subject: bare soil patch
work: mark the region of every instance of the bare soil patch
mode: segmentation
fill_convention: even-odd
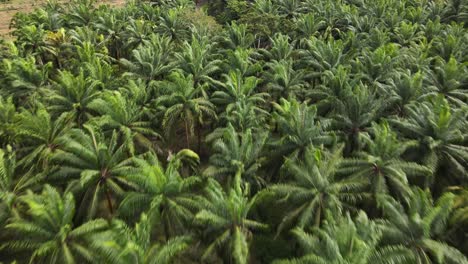
[[[39,7],[47,1],[42,0],[38,1],[39,0],[11,0],[9,1],[0,3],[0,37],[8,37],[8,33],[10,32],[10,22],[14,15],[18,12],[30,12]],[[112,6],[120,6],[124,4],[126,0],[99,0],[97,4],[108,4]]]

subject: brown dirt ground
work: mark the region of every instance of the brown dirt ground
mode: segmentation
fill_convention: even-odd
[[[10,30],[9,28],[10,22],[13,16],[18,12],[30,12],[36,8],[40,7],[45,1],[43,0],[12,0],[0,3],[0,38],[4,37],[8,39]],[[101,0],[96,2],[100,4],[108,4],[112,6],[120,6],[124,4],[126,0]]]

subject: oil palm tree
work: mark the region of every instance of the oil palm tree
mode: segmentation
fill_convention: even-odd
[[[130,227],[124,222],[117,219],[112,224],[112,231],[110,236],[97,238],[97,243],[98,251],[106,255],[106,260],[113,263],[123,264],[128,262],[139,264],[169,264],[177,261],[177,257],[183,253],[190,245],[190,238],[186,236],[175,237],[164,243],[153,243],[152,236],[153,227],[150,218],[145,214],[141,214],[139,220],[134,227]]]
[[[120,60],[121,64],[128,69],[127,75],[131,77],[138,77],[144,79],[149,84],[152,80],[156,80],[166,76],[175,66],[175,62],[173,58],[173,54],[171,40],[169,37],[152,34],[149,38],[149,40],[144,40],[142,45],[141,45],[132,51],[132,55],[130,60],[124,58]]]
[[[206,121],[206,118],[215,118],[216,116],[214,109],[214,105],[202,95],[202,87],[200,86],[195,87],[192,75],[186,76],[178,72],[173,72],[169,77],[170,82],[164,82],[165,87],[163,94],[156,101],[156,105],[161,106],[165,112],[163,120],[163,126],[167,135],[174,135],[175,129],[179,126],[181,121],[184,128],[186,143],[186,147],[190,149],[190,137],[194,135],[195,126],[197,127],[198,141],[199,148],[201,144],[201,133],[200,129]]]
[[[362,264],[381,263],[412,263],[413,259],[408,249],[402,246],[386,247],[380,247],[379,243],[382,238],[382,231],[379,223],[368,219],[362,210],[354,220],[348,215],[335,220],[333,219],[326,223],[323,229],[314,228],[311,233],[307,233],[303,230],[299,228],[295,228],[292,232],[302,249],[302,256],[294,259],[275,261],[274,264],[302,264],[300,263],[317,264],[329,263],[338,264]]]
[[[202,85],[211,82],[212,80],[211,76],[218,71],[221,60],[217,59],[213,51],[215,42],[214,44],[206,37],[197,38],[196,36],[192,35],[191,43],[185,41],[182,46],[182,50],[180,53],[176,53],[176,57],[178,61],[179,68],[187,75],[192,75],[194,86]]]
[[[6,225],[6,229],[12,232],[13,237],[9,240],[2,243],[3,250],[20,251],[25,251],[30,263],[69,263],[90,262],[99,260],[92,242],[94,236],[104,231],[108,228],[108,222],[102,219],[98,219],[90,221],[78,226],[73,223],[73,219],[75,211],[75,203],[72,193],[66,193],[62,195],[55,189],[49,185],[45,185],[41,194],[35,194],[30,192],[26,195],[21,197],[21,201],[26,205],[27,209],[24,216]]]
[[[38,106],[37,110],[33,112],[26,110],[22,111],[19,115],[19,123],[17,135],[21,140],[23,146],[20,151],[25,154],[21,160],[19,165],[32,168],[37,166],[39,170],[46,169],[51,158],[55,151],[59,146],[59,138],[65,134],[70,129],[72,120],[67,113],[61,115],[57,118],[53,119],[47,110],[42,106]]]
[[[44,90],[44,94],[48,103],[48,109],[52,114],[54,116],[59,116],[64,113],[68,113],[76,123],[80,126],[84,124],[84,122],[91,118],[91,115],[89,105],[92,101],[100,96],[100,92],[97,88],[97,81],[85,77],[82,71],[76,76],[67,71],[64,71],[59,73],[58,81],[50,88]]]
[[[195,176],[183,177],[179,172],[184,162],[190,163],[187,165],[198,165],[199,159],[198,155],[191,150],[185,149],[180,151],[170,159],[165,168],[153,153],[146,153],[143,157],[134,159],[135,168],[134,172],[126,175],[126,179],[134,186],[134,191],[126,192],[119,208],[120,215],[128,217],[130,219],[136,215],[146,212],[153,225],[161,225],[166,241],[175,234],[180,233],[188,227],[193,217],[193,211],[198,206],[192,201],[193,191],[202,183],[201,178]]]
[[[276,95],[277,98],[284,97],[282,98],[296,97],[303,98],[303,91],[306,90],[307,80],[310,76],[306,72],[302,70],[298,70],[294,69],[293,62],[292,60],[283,60],[279,61],[274,61],[268,64],[269,71],[266,71],[264,79],[271,81],[267,85],[271,92]]]
[[[213,141],[212,150],[213,153],[210,158],[210,165],[205,169],[204,174],[213,177],[219,177],[221,180],[229,183],[233,181],[232,177],[239,171],[243,180],[252,184],[256,188],[264,186],[266,183],[264,179],[258,175],[258,171],[265,159],[262,152],[267,139],[267,133],[263,132],[254,134],[250,128],[239,134],[230,123],[226,128],[222,130],[222,137]]]
[[[115,131],[110,138],[106,138],[97,130],[89,126],[85,125],[83,130],[79,129],[74,129],[59,139],[60,149],[56,151],[52,159],[53,163],[59,166],[58,170],[49,176],[51,180],[64,184],[68,183],[67,189],[77,195],[79,204],[77,215],[76,217],[80,219],[90,219],[100,216],[113,215],[116,206],[115,201],[119,199],[132,185],[125,176],[133,170],[127,150],[127,142],[118,143],[118,137]],[[106,209],[99,207],[104,200],[107,205]]]
[[[459,251],[443,242],[438,239],[445,231],[447,220],[453,207],[454,194],[450,193],[445,193],[435,202],[433,202],[431,195],[428,191],[424,191],[416,187],[407,207],[388,197],[380,197],[379,200],[385,217],[388,221],[383,230],[384,237],[382,241],[383,245],[390,245],[403,246],[410,250],[415,260],[414,263],[468,263],[468,259]]]
[[[205,230],[202,235],[203,241],[210,241],[202,256],[202,260],[206,260],[216,253],[226,262],[241,264],[248,264],[249,256],[249,245],[252,235],[255,230],[263,230],[267,228],[266,225],[249,218],[249,213],[256,201],[256,197],[249,198],[248,189],[241,188],[241,172],[239,169],[235,174],[232,184],[226,192],[216,180],[210,180],[204,194],[206,195],[197,197],[197,202],[202,205],[202,208],[195,216],[194,222]]]
[[[307,148],[311,146],[321,147],[325,145],[329,145],[333,143],[334,139],[333,135],[327,131],[330,125],[330,121],[326,119],[320,119],[317,116],[317,110],[315,106],[306,104],[306,102],[300,103],[294,99],[288,100],[281,98],[279,103],[273,103],[275,111],[273,115],[277,128],[279,136],[278,140],[271,143],[277,154],[288,158],[298,157],[302,158]]]
[[[122,140],[128,143],[130,153],[135,154],[135,145],[147,148],[151,148],[152,144],[151,139],[159,136],[151,127],[151,122],[145,118],[149,115],[149,114],[134,101],[126,97],[116,90],[112,92],[104,92],[102,96],[90,103],[89,108],[102,115],[94,120],[96,124],[106,132],[118,131]]]
[[[399,133],[411,139],[417,140],[419,144],[418,150],[415,154],[422,163],[431,168],[437,177],[442,177],[441,169],[445,169],[448,175],[444,176],[443,180],[448,182],[465,178],[468,165],[468,149],[465,145],[464,141],[467,134],[466,127],[466,112],[461,109],[451,108],[447,101],[443,97],[432,98],[432,102],[425,102],[408,107],[408,119],[401,119],[401,118],[389,120]]]
[[[431,175],[431,170],[414,162],[407,162],[402,157],[406,150],[418,144],[414,141],[403,142],[397,139],[396,133],[390,130],[388,123],[384,121],[382,124],[373,124],[372,128],[374,137],[367,144],[363,151],[355,153],[354,157],[344,160],[342,170],[358,178],[363,177],[366,181],[370,181],[370,187],[374,197],[380,194],[390,194],[395,197],[408,200],[412,195],[410,186],[408,180],[408,176],[425,176],[427,177]]]
[[[0,95],[0,146],[5,146],[8,144],[14,144],[17,139],[16,137],[18,121],[18,113],[12,97],[9,97],[5,99]]]
[[[278,234],[288,227],[295,226],[301,228],[305,228],[311,225],[318,227],[322,225],[327,212],[334,217],[338,217],[342,215],[344,211],[351,210],[354,203],[362,199],[366,193],[363,192],[367,182],[363,179],[352,177],[344,177],[338,173],[342,162],[341,149],[337,149],[332,153],[328,153],[312,147],[308,147],[306,151],[303,159],[288,159],[284,165],[287,175],[286,182],[271,185],[266,189],[265,194],[270,194],[278,198],[278,202],[286,202],[289,208],[284,214],[282,221],[278,227]]]

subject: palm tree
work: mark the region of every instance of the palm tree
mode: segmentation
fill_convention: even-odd
[[[382,238],[382,233],[380,224],[368,219],[365,213],[361,211],[354,221],[349,215],[336,219],[331,219],[325,225],[323,229],[314,228],[312,233],[307,233],[303,230],[299,228],[295,228],[292,232],[301,247],[303,252],[301,257],[288,260],[281,260],[273,262],[275,264],[323,264],[327,263],[334,264],[342,264],[347,263],[351,264],[398,263],[413,263],[414,259],[411,256],[410,251],[402,246],[384,247],[379,247],[379,242]]]
[[[346,143],[346,154],[361,150],[363,137],[365,137],[372,123],[377,121],[384,113],[392,101],[387,98],[380,98],[367,87],[359,85],[352,90],[347,90],[346,95],[335,108],[335,111],[330,115],[333,119],[332,124],[332,128],[340,131]]]
[[[16,136],[17,130],[18,115],[15,104],[13,102],[13,98],[9,97],[5,99],[0,95],[0,146],[2,147],[8,144],[14,144],[17,140]]]
[[[76,263],[98,261],[99,259],[93,246],[93,236],[105,231],[108,227],[108,223],[103,219],[99,219],[87,222],[78,227],[74,225],[73,220],[75,209],[75,203],[72,193],[66,193],[62,196],[55,189],[48,185],[45,185],[44,189],[40,195],[30,192],[26,195],[21,197],[21,201],[28,207],[24,217],[19,218],[6,225],[6,229],[12,234],[12,238],[2,243],[2,248],[14,252],[19,250],[27,252],[30,263]]]
[[[434,70],[429,72],[428,78],[437,93],[441,94],[453,105],[459,107],[468,107],[468,93],[466,90],[466,85],[468,82],[468,78],[465,77],[468,73],[468,69],[464,64],[458,63],[455,58],[451,57],[447,63],[441,59],[436,60]]]
[[[2,82],[6,82],[4,88],[0,91],[0,95],[4,95],[7,97],[13,97],[16,102],[20,102],[29,98],[32,98],[37,95],[41,87],[45,86],[47,82],[50,69],[52,65],[48,64],[39,67],[36,64],[36,60],[31,56],[23,58],[16,58],[13,60],[6,59],[2,60],[1,70],[4,75]]]
[[[35,112],[31,112],[26,110],[22,111],[18,116],[19,122],[17,135],[24,147],[20,151],[26,155],[20,160],[20,165],[31,168],[37,166],[39,170],[47,168],[50,159],[59,145],[59,138],[69,130],[71,118],[66,112],[54,120],[50,115],[48,111],[42,106],[39,106]]]
[[[467,113],[461,109],[453,109],[443,97],[433,98],[432,102],[424,102],[408,107],[408,119],[401,119],[401,118],[389,120],[390,124],[394,126],[402,135],[418,141],[419,145],[419,150],[415,153],[417,160],[423,161],[423,164],[431,168],[434,173],[439,177],[446,173],[449,175],[437,180],[449,181],[465,179],[468,162],[468,149],[464,143],[467,136],[467,125],[466,121]],[[441,170],[444,169],[445,173]]]
[[[192,165],[197,165],[199,160],[198,155],[190,150],[184,149],[179,152],[170,159],[166,168],[159,162],[155,154],[149,153],[140,158],[135,158],[133,162],[136,168],[134,172],[126,175],[126,179],[136,190],[126,193],[120,205],[119,210],[120,214],[129,218],[129,219],[146,211],[153,224],[160,223],[164,231],[164,235],[167,241],[173,235],[181,232],[186,229],[193,217],[192,211],[195,207],[191,192],[201,183],[201,179],[195,176],[187,177],[182,177],[179,172],[184,160]]]
[[[327,131],[330,125],[330,121],[326,119],[319,119],[317,116],[317,110],[315,106],[305,103],[300,103],[293,99],[289,101],[281,97],[280,104],[273,103],[275,110],[273,117],[275,121],[279,135],[279,140],[271,142],[276,154],[283,157],[287,157],[291,158],[296,157],[302,158],[306,149],[310,146],[323,147],[321,146],[333,144],[334,136]]]
[[[143,109],[134,101],[126,97],[116,90],[112,92],[104,92],[100,99],[99,97],[89,104],[89,108],[100,114],[101,116],[95,119],[96,125],[109,132],[116,130],[121,134],[120,138],[124,141],[128,143],[130,153],[135,154],[135,143],[146,148],[151,148],[152,143],[150,139],[159,136],[151,127],[151,122],[146,120],[147,112]]]
[[[226,35],[223,39],[222,44],[228,49],[234,50],[239,49],[247,49],[253,46],[255,39],[254,35],[247,30],[247,24],[238,24],[233,20],[230,25],[226,29]]]
[[[190,238],[186,236],[175,237],[162,244],[158,243],[152,243],[152,238],[151,236],[153,227],[150,218],[145,214],[141,214],[139,221],[132,227],[127,226],[125,222],[118,220],[113,221],[113,228],[110,237],[98,238],[97,245],[101,254],[106,254],[106,260],[112,263],[125,264],[125,263],[146,264],[167,264],[174,263],[178,256],[186,250],[189,246]]]
[[[301,70],[295,70],[293,66],[293,60],[282,60],[280,61],[273,61],[267,64],[269,71],[266,72],[264,79],[271,81],[266,85],[276,96],[277,98],[284,97],[282,98],[296,97],[303,98],[303,93],[307,84],[306,81],[309,76],[305,71]]]
[[[213,154],[210,158],[210,165],[205,169],[204,174],[210,176],[220,177],[224,181],[229,183],[233,181],[232,176],[239,172],[241,175],[242,179],[254,185],[254,187],[259,188],[265,185],[266,183],[264,179],[258,175],[258,171],[264,161],[264,157],[262,151],[267,139],[267,133],[263,132],[255,134],[249,129],[242,133],[238,133],[230,123],[226,128],[222,130],[222,137],[215,140],[212,146],[212,150]]]
[[[205,121],[205,117],[211,118],[215,118],[216,116],[214,109],[214,105],[202,96],[202,87],[200,86],[195,87],[192,75],[186,76],[174,71],[169,77],[170,82],[165,82],[164,94],[156,100],[156,105],[164,107],[165,115],[164,113],[163,125],[167,135],[173,135],[173,131],[179,124],[178,120],[181,120],[184,127],[186,142],[186,147],[190,149],[190,138],[194,133],[195,126],[197,126],[198,142],[199,149],[201,145],[201,132],[200,130]]]
[[[91,118],[89,104],[94,100],[99,97],[100,92],[97,88],[97,81],[85,77],[82,71],[76,76],[67,71],[59,72],[59,76],[58,80],[52,88],[44,90],[45,96],[48,103],[48,108],[54,116],[59,116],[64,113],[68,113],[76,123],[80,126],[84,124],[84,122]]]
[[[11,146],[7,146],[5,150],[0,149],[0,222],[0,226],[3,226],[9,216],[19,217],[20,210],[18,206],[18,198],[26,192],[26,190],[33,188],[35,189],[44,178],[44,174],[34,174],[34,172],[21,173],[21,171],[18,167],[17,162],[16,155]]]
[[[211,100],[215,105],[222,107],[227,115],[231,112],[235,110],[241,105],[252,105],[255,112],[259,114],[266,114],[268,113],[259,106],[264,105],[269,94],[255,91],[257,87],[258,79],[254,76],[243,78],[241,71],[237,70],[235,71],[230,71],[228,75],[224,75],[225,82],[219,84],[224,89],[213,92]]]
[[[211,76],[218,71],[221,60],[216,59],[213,53],[214,45],[207,37],[202,37],[198,38],[193,35],[190,43],[186,41],[183,43],[181,52],[175,55],[178,61],[178,64],[181,70],[187,75],[192,75],[195,88],[196,86],[212,82]]]
[[[412,195],[407,176],[431,176],[431,170],[414,162],[408,162],[401,158],[408,148],[413,147],[418,143],[414,141],[403,142],[397,139],[396,133],[390,130],[388,123],[384,121],[381,125],[374,123],[372,128],[374,137],[367,144],[363,151],[355,153],[354,157],[347,159],[343,162],[343,167],[341,170],[351,174],[355,177],[363,177],[365,181],[370,181],[371,190],[375,198],[378,194],[390,194],[394,197],[409,199]]]
[[[293,59],[297,52],[294,48],[295,44],[295,40],[290,43],[291,39],[286,35],[280,33],[276,33],[270,40],[271,44],[271,49],[261,49],[260,52],[262,54],[265,61],[269,62],[278,61],[276,62],[287,61]]]
[[[217,252],[221,255],[225,262],[241,264],[248,264],[249,256],[249,244],[252,234],[256,230],[267,229],[266,225],[258,222],[249,218],[248,215],[256,201],[256,197],[249,198],[248,193],[248,189],[241,188],[241,170],[235,173],[233,183],[226,192],[219,183],[210,179],[205,191],[205,196],[198,196],[197,202],[203,207],[195,216],[194,222],[205,230],[203,233],[203,241],[210,241],[202,256],[202,260],[206,260],[215,253]]]
[[[159,16],[159,22],[157,27],[156,32],[162,35],[165,35],[169,37],[177,43],[181,43],[185,39],[188,34],[188,29],[184,22],[181,18],[181,9],[177,9],[167,9],[167,12],[162,12],[161,16]]]
[[[384,237],[382,241],[383,245],[390,245],[403,246],[410,250],[415,260],[413,263],[445,263],[449,264],[462,263],[468,263],[468,259],[460,252],[456,249],[437,239],[445,232],[447,220],[453,207],[454,194],[450,193],[445,193],[434,203],[429,192],[416,188],[415,189],[407,207],[403,207],[400,203],[389,197],[379,197],[380,205],[383,211],[385,219],[388,219],[388,224],[384,225]]]
[[[169,37],[152,34],[149,38],[149,40],[144,40],[142,45],[141,45],[136,49],[132,51],[132,60],[122,59],[120,60],[121,64],[130,71],[126,75],[133,77],[139,77],[145,80],[148,84],[153,80],[159,79],[165,76],[174,68],[176,63],[173,58],[171,39]]]
[[[107,140],[102,134],[91,127],[85,125],[83,130],[79,129],[73,129],[58,140],[61,147],[53,156],[52,161],[60,168],[49,177],[53,180],[59,183],[68,183],[68,190],[76,194],[80,198],[77,218],[91,219],[97,216],[102,216],[108,214],[113,215],[115,206],[112,202],[121,197],[132,185],[125,176],[133,170],[127,152],[127,141],[119,145],[116,131],[112,134],[111,138]],[[99,208],[101,201],[106,201],[108,210]]]
[[[341,216],[343,211],[352,209],[352,204],[362,199],[364,195],[362,191],[366,185],[366,181],[361,178],[351,177],[343,177],[338,174],[342,162],[341,149],[337,149],[332,153],[328,153],[312,147],[307,148],[303,159],[289,159],[285,162],[284,166],[287,173],[287,181],[283,183],[274,184],[266,188],[265,194],[271,194],[281,199],[278,201],[287,202],[289,209],[284,215],[281,223],[278,228],[278,234],[288,227],[292,224],[297,227],[302,228],[312,225],[319,227],[323,222],[328,211],[334,217]]]

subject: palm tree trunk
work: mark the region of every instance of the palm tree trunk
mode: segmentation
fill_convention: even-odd
[[[114,213],[112,204],[111,197],[109,190],[106,187],[106,198],[109,210],[111,215],[113,215],[113,213]]]
[[[185,127],[186,144],[186,146],[189,150],[190,148],[189,135],[189,131],[187,119],[184,119]]]
[[[200,156],[201,148],[201,124],[198,124],[197,127],[197,142],[198,146],[197,151]]]

